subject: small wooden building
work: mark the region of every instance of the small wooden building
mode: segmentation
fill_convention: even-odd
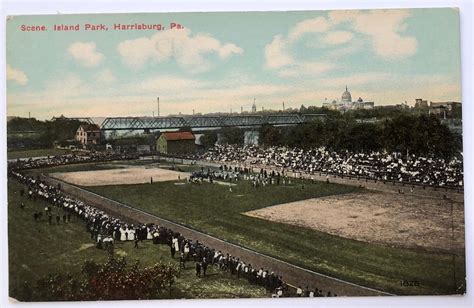
[[[156,144],[156,150],[161,153],[170,154],[190,154],[196,152],[195,137],[192,132],[164,132],[158,137]]]
[[[75,139],[84,145],[93,144],[99,144],[100,142],[101,136],[101,132],[100,127],[96,124],[81,124],[77,130],[76,133]]]

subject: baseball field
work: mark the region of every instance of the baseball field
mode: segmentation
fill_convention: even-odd
[[[296,179],[285,185],[271,185],[255,188],[249,181],[241,180],[233,186],[211,184],[207,182],[192,184],[185,181],[186,173],[201,166],[178,166],[171,172],[170,165],[165,163],[135,164],[126,165],[122,164],[92,164],[61,167],[47,170],[51,176],[82,187],[88,190],[170,220],[193,228],[222,239],[311,270],[361,285],[396,294],[452,294],[464,292],[465,272],[464,245],[463,226],[463,204],[449,199],[440,201],[419,196],[401,196],[368,190],[353,186]],[[405,286],[404,281],[416,281],[416,286]],[[117,176],[118,172],[129,175],[123,177]]]

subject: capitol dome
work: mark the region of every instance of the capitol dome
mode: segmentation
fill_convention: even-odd
[[[346,89],[345,91],[342,95],[341,100],[343,103],[348,103],[352,102],[352,98],[350,93],[347,88],[347,87],[346,85]]]

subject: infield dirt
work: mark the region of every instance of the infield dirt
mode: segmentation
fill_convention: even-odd
[[[433,251],[453,251],[461,252],[464,248],[464,230],[463,203],[450,200],[420,196],[381,192],[370,192],[368,193],[353,193],[310,199],[267,207],[244,213],[247,215],[273,221],[306,227],[331,234],[366,242],[386,244],[393,246],[411,248],[420,248]]]
[[[127,184],[138,184],[154,182],[175,181],[179,179],[183,180],[189,176],[189,173],[160,168],[149,168],[139,166],[141,167],[133,167],[114,169],[87,171],[51,173],[50,176],[75,185],[84,186],[120,185]]]

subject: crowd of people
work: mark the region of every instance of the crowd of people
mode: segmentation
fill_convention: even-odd
[[[132,224],[115,217],[91,205],[70,196],[62,191],[61,184],[51,185],[37,177],[22,174],[24,169],[52,166],[68,163],[98,161],[99,157],[94,155],[89,160],[84,157],[74,158],[76,156],[60,157],[52,157],[16,162],[10,166],[9,175],[15,178],[26,187],[26,197],[35,201],[39,198],[47,202],[47,206],[34,213],[34,221],[40,221],[43,214],[47,216],[49,224],[54,224],[52,205],[56,211],[56,223],[59,224],[61,219],[59,212],[63,211],[63,223],[70,222],[73,216],[85,222],[86,229],[89,233],[97,248],[106,250],[113,255],[115,242],[134,241],[134,247],[138,248],[141,241],[149,240],[156,244],[164,244],[170,246],[170,253],[173,258],[179,258],[180,267],[186,268],[186,263],[193,262],[198,277],[205,277],[208,266],[213,266],[229,273],[233,276],[245,278],[251,283],[265,287],[274,297],[293,296],[306,296],[310,297],[325,296],[333,296],[330,292],[324,293],[318,289],[302,291],[301,287],[293,289],[283,281],[283,277],[267,269],[254,267],[249,263],[237,257],[206,246],[197,240],[186,239],[183,235],[168,228],[152,224]],[[242,173],[250,177],[250,170],[231,169],[226,166],[217,171],[207,171],[207,177],[215,178],[233,176],[237,177]],[[21,189],[20,195],[25,196],[25,190]],[[102,156],[102,159],[110,159],[110,156]],[[24,202],[20,206],[24,209]]]
[[[278,147],[269,147],[224,145],[216,145],[205,153],[197,157],[198,159],[217,162],[271,166],[275,167],[283,171],[305,172],[310,174],[321,173],[364,178],[383,181],[391,181],[438,187],[454,187],[458,188],[463,186],[463,158],[455,157],[450,160],[446,160],[442,158],[426,157],[398,153],[374,152],[368,153],[338,152],[330,151],[325,148],[306,150],[296,148]]]
[[[98,162],[102,162],[118,160],[127,160],[136,159],[140,156],[136,154],[122,154],[110,152],[89,152],[86,154],[81,155],[73,154],[50,156],[37,158],[20,159],[14,160],[8,162],[8,170],[18,170],[38,168],[43,168],[52,167],[69,164],[84,163]]]

